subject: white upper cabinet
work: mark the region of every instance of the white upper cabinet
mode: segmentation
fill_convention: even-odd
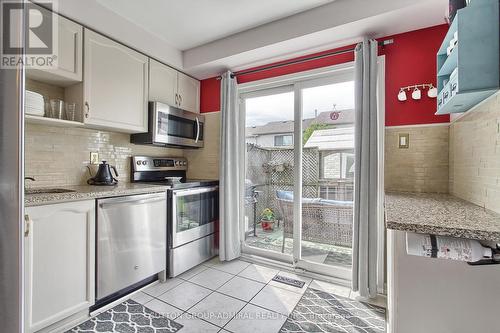
[[[85,28],[84,41],[84,81],[83,86],[84,122],[92,127],[101,128],[123,132],[132,133],[148,132],[147,115],[148,89],[148,57],[112,40]]]
[[[199,81],[179,72],[178,75],[178,106],[182,109],[193,112],[200,113],[200,83]]]
[[[82,69],[83,47],[83,27],[63,17],[59,16],[59,30],[58,35],[59,43],[58,66],[58,71],[63,75],[75,81],[82,81]]]
[[[150,69],[149,100],[165,103],[192,112],[199,113],[200,97],[200,82],[180,72],[153,59],[150,59]]]
[[[53,69],[27,69],[27,76],[33,79],[47,82],[63,86],[73,84],[82,81],[82,66],[83,44],[83,27],[80,25],[61,16],[56,15],[58,24],[58,38],[57,67]],[[44,17],[51,15],[51,12],[39,6],[39,9]]]
[[[95,294],[95,200],[57,204],[26,208],[25,245],[25,332],[29,333],[38,331],[79,312],[88,312],[88,308],[94,304]]]
[[[154,59],[150,59],[149,88],[149,101],[156,101],[175,106],[177,105],[177,79],[178,73],[175,69],[160,63]]]

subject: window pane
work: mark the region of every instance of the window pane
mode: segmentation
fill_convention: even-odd
[[[291,135],[285,135],[287,136],[283,136],[283,145],[286,146],[292,146],[293,144],[293,136]]]
[[[247,144],[253,144],[259,147],[268,148],[293,145],[293,139],[287,139],[286,136],[293,136],[294,126],[294,98],[293,92],[276,94],[258,97],[254,97],[245,99],[246,119],[246,140]]]
[[[258,249],[288,254],[292,254],[293,244],[293,164],[294,150],[293,143],[294,121],[294,92],[289,93],[269,94],[263,96],[245,98],[246,126],[246,166],[245,189],[245,219],[243,223],[246,245]]]
[[[307,261],[326,265],[339,266],[347,268],[351,267],[352,227],[353,213],[352,190],[353,184],[352,179],[346,179],[353,162],[351,153],[354,149],[354,82],[350,82],[303,88],[303,136],[302,173],[303,177],[302,190],[302,240],[301,244],[302,258]]]
[[[275,146],[277,147],[284,146],[293,146],[293,135],[278,135],[274,137]]]
[[[354,110],[354,80],[345,82],[321,86],[311,88],[303,89],[303,120],[314,118],[321,113],[327,111],[332,111],[333,108],[340,113],[336,122],[350,123],[354,122],[354,119],[349,112],[344,113],[343,110]]]
[[[342,178],[345,179],[353,179],[354,177],[354,153],[343,153],[342,156]]]
[[[323,169],[323,173],[322,178],[329,179],[336,179],[340,178],[340,153],[324,153],[322,154],[323,158],[322,161]]]

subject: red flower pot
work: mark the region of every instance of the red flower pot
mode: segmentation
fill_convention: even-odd
[[[261,226],[264,231],[272,231],[273,229],[274,221],[262,220],[261,221]]]

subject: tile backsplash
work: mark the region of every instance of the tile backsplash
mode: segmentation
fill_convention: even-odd
[[[166,156],[179,157],[183,156],[183,150],[130,144],[128,134],[78,128],[67,128],[33,124],[27,123],[25,133],[25,175],[35,177],[36,182],[27,186],[46,186],[83,185],[90,176],[86,167],[89,163],[90,152],[98,152],[100,161],[105,160],[110,164],[116,166],[119,174],[119,181],[126,182],[130,181],[131,156],[136,155]],[[92,165],[93,170],[97,168]]]
[[[459,118],[450,125],[450,193],[481,206],[500,213],[500,95],[498,94]]]
[[[64,88],[31,79],[27,78],[26,81],[26,89],[32,91],[39,93],[44,97],[45,101],[49,101],[51,99],[59,99],[64,100],[65,94]]]
[[[420,126],[386,127],[385,132],[385,191],[392,191],[425,192],[442,193],[448,193],[448,187],[449,165],[448,153],[449,137],[448,124],[442,124],[438,125]],[[409,143],[408,148],[399,148],[399,144],[398,139],[400,134],[409,134]]]
[[[219,180],[220,139],[220,112],[205,113],[204,149],[194,150],[185,150],[184,155],[188,160],[189,166],[187,176],[194,179],[212,179]]]

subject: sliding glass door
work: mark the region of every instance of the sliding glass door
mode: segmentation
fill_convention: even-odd
[[[293,197],[288,197],[284,203],[277,199],[280,195],[289,196],[293,193],[294,179],[293,175],[294,143],[294,85],[289,85],[276,88],[256,91],[246,94],[242,100],[242,107],[245,111],[245,132],[246,169],[244,201],[245,220],[243,224],[244,236],[244,244],[259,254],[287,261],[292,261],[293,241]]]
[[[305,270],[350,280],[352,242],[354,155],[354,86],[352,69],[348,68],[316,78],[292,80],[281,86],[275,84],[258,86],[254,90],[248,89],[240,95],[242,108],[246,117],[246,144],[245,217],[242,226],[244,233],[243,251],[291,263]]]
[[[325,79],[305,81],[300,84],[302,120],[302,148],[301,157],[302,177],[301,186],[302,190],[300,204],[301,218],[300,257],[297,262],[298,266],[308,270],[345,279],[350,279],[352,262],[352,247],[354,180],[354,84],[353,77],[348,73],[341,76],[334,76]]]

